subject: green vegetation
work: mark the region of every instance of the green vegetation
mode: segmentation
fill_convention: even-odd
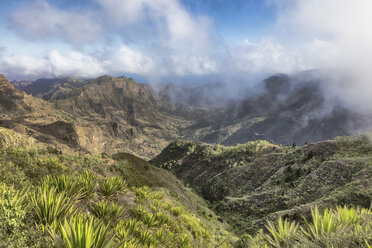
[[[334,140],[301,146],[277,146],[264,141],[257,141],[230,147],[183,141],[177,141],[170,144],[161,154],[150,162],[155,165],[170,171],[205,199],[209,200],[209,207],[215,211],[221,218],[234,227],[235,231],[242,235],[246,233],[254,235],[267,224],[268,220],[273,220],[283,216],[283,220],[294,221],[299,224],[304,224],[303,215],[307,218],[311,217],[311,209],[317,206],[321,209],[346,205],[352,207],[368,208],[371,206],[372,192],[372,145],[368,136],[340,137]],[[329,218],[326,214],[323,218]]]
[[[222,247],[232,247],[231,241],[223,242],[231,235],[227,230],[228,226],[219,222],[216,216],[198,214],[210,212],[202,200],[182,186],[175,177],[139,159],[134,158],[114,160],[107,157],[73,154],[62,154],[46,147],[31,148],[27,146],[7,144],[0,147],[0,228],[0,247],[123,247],[213,247],[223,241]],[[126,171],[130,171],[130,175],[126,175]],[[148,181],[148,185],[140,183]],[[147,172],[142,174],[142,169]]]
[[[266,234],[261,230],[255,237],[247,236],[239,242],[238,247],[274,247],[278,248],[285,247],[307,247],[311,248],[332,247],[344,248],[363,247],[368,248],[372,242],[372,234],[371,230],[372,220],[372,213],[370,209],[349,208],[345,206],[334,209],[325,209],[321,214],[316,206],[312,211],[312,216],[308,221],[306,218],[304,224],[299,227],[299,225],[285,220],[284,223],[281,216],[276,225],[269,221],[266,227]]]

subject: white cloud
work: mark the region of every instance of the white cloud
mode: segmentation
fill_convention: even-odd
[[[339,75],[328,78],[327,94],[337,97],[349,107],[362,112],[370,113],[372,110],[372,71],[370,68],[372,64],[372,31],[371,27],[372,21],[372,1],[368,0],[360,0],[356,1],[348,0],[288,0],[286,1],[276,1],[281,11],[281,15],[278,19],[278,29],[284,32],[288,36],[299,41],[301,45],[299,51],[298,57],[308,66],[316,69],[339,68],[337,72]]]
[[[144,55],[140,52],[133,50],[126,46],[122,45],[119,50],[114,53],[110,58],[103,62],[103,66],[107,69],[106,70],[112,73],[121,73],[125,72],[128,73],[132,73],[146,75],[153,73],[157,70],[155,60],[154,62],[151,58]]]
[[[199,56],[177,55],[179,56],[174,56],[172,57],[172,61],[173,71],[176,76],[195,75],[205,75],[210,74],[217,73],[217,63],[213,59],[206,57]]]
[[[205,49],[209,43],[211,23],[210,19],[205,16],[192,15],[184,9],[178,0],[96,0],[106,12],[105,19],[112,19],[108,21],[110,26],[116,26],[118,32],[122,29],[125,33],[131,26],[135,26],[135,32],[141,36],[138,29],[142,30],[149,31],[145,26],[150,26],[150,28],[155,30],[155,37],[152,36],[154,33],[150,31],[148,38],[156,42],[159,47],[164,47],[168,49],[174,49],[179,52],[185,49],[188,51],[200,52],[200,49]]]
[[[32,77],[37,77],[41,75],[50,75],[50,66],[45,59],[39,59],[28,56],[18,55],[14,55],[16,56],[2,57],[0,59],[0,70],[10,78],[27,77],[27,76]]]
[[[46,0],[35,0],[33,3],[18,9],[10,14],[10,23],[13,28],[18,31],[18,33],[27,38],[37,40],[41,39],[46,40],[54,39],[55,38],[64,40],[72,43],[75,45],[80,45],[86,42],[91,42],[96,41],[101,33],[101,26],[97,22],[97,16],[93,16],[93,14],[85,11],[79,12],[61,10],[52,6]]]
[[[100,61],[93,57],[83,54],[79,52],[73,52],[63,55],[57,50],[52,50],[46,59],[51,67],[51,74],[55,76],[72,75],[80,76],[85,77],[92,77],[100,75],[106,73],[102,66]]]

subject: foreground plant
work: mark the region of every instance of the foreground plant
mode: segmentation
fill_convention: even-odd
[[[124,211],[124,207],[117,205],[119,204],[109,202],[107,201],[101,201],[96,204],[93,204],[90,210],[91,213],[98,218],[107,220],[110,219],[115,219],[119,218]]]
[[[51,225],[55,228],[58,228],[62,220],[76,211],[74,204],[78,202],[77,198],[72,198],[67,196],[66,192],[57,193],[57,189],[54,187],[49,187],[45,186],[40,186],[32,196],[31,199],[37,215],[40,221],[44,225]]]
[[[54,187],[56,187],[57,191],[57,193],[63,192],[64,191],[68,196],[73,197],[80,193],[81,191],[81,186],[78,181],[75,177],[71,175],[67,175],[63,174],[64,175],[56,176],[51,176],[49,175],[45,178],[43,183],[47,186]]]
[[[84,198],[88,199],[93,195],[95,188],[97,184],[97,176],[87,171],[85,171],[85,172],[81,174],[79,179],[81,187],[82,187],[82,193]]]
[[[116,193],[117,192],[119,192],[125,189],[127,185],[125,181],[122,178],[118,177],[109,177],[111,178],[106,178],[99,184],[100,186],[101,191],[104,196],[109,197]]]
[[[318,207],[315,207],[315,208],[311,210],[312,218],[312,222],[308,222],[305,218],[305,228],[301,228],[303,233],[310,239],[313,240],[323,238],[335,232],[339,228],[341,228],[341,224],[338,223],[334,216],[333,211],[328,209],[324,210],[324,212],[322,216],[320,213]]]
[[[102,222],[96,222],[93,218],[89,218],[85,216],[74,216],[69,220],[65,219],[63,224],[61,225],[59,234],[51,233],[56,247],[63,248],[106,248],[113,247],[113,237],[109,237],[108,232],[109,225],[105,226]]]
[[[283,223],[283,221],[281,217],[280,217],[276,226],[271,222],[269,220],[266,226],[266,227],[270,234],[265,234],[266,241],[270,244],[275,247],[282,247],[282,245],[284,245],[288,246],[289,241],[290,241],[296,238],[297,234],[298,227],[299,225],[294,222],[290,223],[286,218]]]

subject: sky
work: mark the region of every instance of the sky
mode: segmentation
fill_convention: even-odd
[[[115,75],[134,75],[145,82],[156,83],[179,82],[186,83],[216,81],[232,84],[236,82],[250,83],[275,73],[291,73],[304,70],[342,68],[359,77],[357,87],[348,85],[339,90],[346,94],[350,94],[347,89],[366,87],[370,90],[372,43],[372,0],[366,0],[16,0],[0,0],[0,72],[12,80],[67,76],[96,77],[104,74]],[[357,95],[364,92],[352,91]]]

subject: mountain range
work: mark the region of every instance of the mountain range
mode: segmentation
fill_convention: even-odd
[[[305,144],[333,138],[337,136],[350,134],[363,128],[366,117],[350,110],[337,103],[330,103],[322,90],[323,81],[310,76],[304,76],[305,73],[291,76],[280,74],[269,77],[260,84],[261,92],[241,99],[227,99],[219,95],[226,85],[218,84],[210,84],[199,86],[162,85],[155,87],[135,82],[132,78],[104,76],[90,80],[69,78],[51,79],[41,79],[30,82],[11,82],[15,87],[35,97],[25,96],[30,102],[47,106],[54,122],[61,121],[70,126],[71,135],[75,136],[74,145],[94,153],[126,151],[148,158],[155,156],[172,140],[181,139],[200,141],[212,144],[234,145],[261,139],[269,140],[277,144]],[[19,92],[7,85],[8,91]],[[55,112],[61,112],[63,116],[56,117]],[[47,114],[38,112],[35,107],[35,114]],[[3,76],[4,86],[6,81]],[[8,104],[12,104],[9,99]]]
[[[119,229],[125,233],[121,241],[129,246],[151,247],[259,247],[250,244],[257,242],[262,245],[269,239],[262,231],[279,218],[304,223],[310,218],[315,208],[325,209],[343,205],[367,209],[371,206],[372,144],[368,135],[350,136],[366,127],[370,117],[351,110],[336,99],[330,98],[324,90],[325,81],[314,72],[303,72],[292,75],[276,74],[258,83],[256,92],[246,92],[235,98],[226,97],[223,93],[229,86],[220,83],[190,86],[169,84],[161,85],[146,85],[126,77],[101,76],[95,79],[61,78],[30,81],[9,81],[0,74],[0,182],[0,192],[25,190],[23,183],[40,190],[62,190],[63,198],[71,193],[73,182],[95,179],[88,198],[76,200],[75,208],[81,213],[94,214],[109,230],[109,236],[118,238]],[[50,234],[51,223],[23,218],[18,228],[8,226],[5,247],[17,239],[21,247],[36,242],[33,236],[48,237],[47,233],[41,231],[38,221],[47,225]],[[98,201],[127,207],[118,219],[97,213]],[[106,196],[105,181],[122,188],[111,197]],[[310,246],[301,246],[298,236],[290,242],[296,242],[297,247],[328,247],[299,236]],[[363,238],[345,243],[341,241],[339,248],[371,241]],[[137,221],[142,228],[129,231],[129,221]],[[34,208],[28,209],[30,216],[35,216],[36,200],[32,196]],[[336,244],[328,236],[322,242]],[[23,229],[30,220],[32,229]],[[39,184],[45,181],[50,189]],[[39,241],[48,248],[48,241]],[[12,195],[28,194],[18,191]],[[159,214],[168,219],[160,220]]]

